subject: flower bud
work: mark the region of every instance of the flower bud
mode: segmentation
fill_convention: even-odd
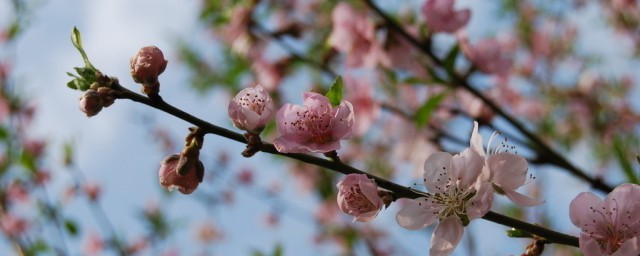
[[[337,184],[338,190],[338,195],[337,200],[340,210],[347,214],[354,216],[353,221],[367,222],[375,218],[385,202],[378,196],[377,184],[363,174],[350,174]]]
[[[85,113],[89,118],[96,115],[102,110],[103,106],[103,102],[102,98],[98,92],[90,89],[86,91],[80,99],[79,106],[80,110]]]
[[[273,102],[267,91],[266,92],[261,84],[256,86],[243,89],[230,101],[228,108],[228,114],[235,127],[255,134],[259,134],[273,116],[275,107]]]
[[[159,172],[159,179],[162,186],[171,191],[176,188],[183,194],[190,194],[197,188],[200,182],[202,182],[204,173],[204,167],[201,161],[197,160],[191,165],[185,175],[181,175],[176,171],[181,156],[176,154],[168,157],[161,162],[161,166]]]
[[[162,51],[158,48],[154,46],[148,46],[140,49],[138,53],[131,58],[130,66],[131,68],[131,75],[136,83],[140,83],[145,87],[143,91],[148,94],[153,92],[157,93],[159,85],[158,81],[158,77],[165,69],[168,61],[164,59]]]

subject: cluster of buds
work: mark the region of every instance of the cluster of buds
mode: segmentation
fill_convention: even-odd
[[[159,75],[165,71],[168,61],[164,59],[164,56],[161,50],[155,46],[147,46],[142,48],[131,58],[130,65],[131,70],[130,71],[133,79],[136,83],[140,83],[143,87],[142,92],[148,95],[158,95],[160,85],[158,79]]]
[[[166,158],[161,162],[161,166],[159,170],[159,180],[161,185],[170,191],[177,188],[180,193],[189,194],[196,190],[197,186],[202,182],[204,175],[204,167],[202,163],[199,159],[199,152],[202,146],[204,134],[200,133],[197,128],[190,128],[190,132],[186,139],[186,144],[184,149],[178,154],[172,155]]]
[[[110,77],[103,75],[99,72],[96,72],[97,78],[96,82],[93,82],[90,87],[81,97],[79,103],[79,107],[81,111],[85,113],[87,117],[91,117],[96,115],[104,108],[108,107],[113,104],[116,98],[112,89],[111,90],[112,85],[118,84],[118,80],[114,77]]]

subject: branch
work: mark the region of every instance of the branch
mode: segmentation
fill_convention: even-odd
[[[364,174],[375,180],[376,184],[380,187],[394,192],[394,200],[401,198],[406,198],[413,199],[428,196],[425,192],[420,191],[394,183],[390,181],[365,172],[346,164],[342,162],[336,162],[306,154],[292,153],[279,153],[271,143],[265,143],[259,150],[263,152],[287,157],[318,166],[344,174]],[[118,84],[116,84],[111,87],[116,92],[116,96],[121,99],[128,99],[157,109],[163,111],[198,127],[204,132],[214,134],[220,136],[246,144],[247,142],[243,135],[212,124],[187,113],[165,102],[161,97],[150,99],[125,88]],[[578,238],[564,234],[515,219],[493,212],[489,212],[483,218],[493,222],[514,228],[524,230],[535,235],[546,238],[549,242],[568,245],[578,247]]]
[[[592,187],[607,193],[612,191],[613,187],[604,183],[601,179],[591,177],[582,170],[575,166],[545,143],[541,139],[526,128],[523,124],[507,113],[495,103],[469,84],[465,77],[461,77],[454,72],[447,71],[452,80],[451,83],[454,86],[458,86],[466,90],[477,97],[493,111],[502,117],[537,146],[536,152],[540,153],[540,158],[547,158],[549,163],[565,169],[572,174],[590,183]],[[406,31],[389,16],[370,0],[363,0],[366,4],[386,22],[389,28],[397,32],[406,40],[428,57],[438,66],[443,67],[443,62],[431,50],[429,44],[421,43]]]

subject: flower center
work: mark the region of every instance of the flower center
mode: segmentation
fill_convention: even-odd
[[[258,95],[259,94],[254,91],[248,91],[248,92],[240,97],[237,102],[243,107],[249,109],[253,111],[259,115],[261,115],[265,108],[266,103],[265,105],[266,100]]]
[[[360,212],[364,212],[374,210],[376,209],[375,205],[362,193],[360,187],[351,187],[345,194],[344,198],[347,202],[347,204],[352,210]]]
[[[460,218],[464,222],[465,220],[468,221],[466,214],[466,204],[476,193],[475,189],[461,189],[454,186],[447,186],[449,189],[443,193],[436,193],[428,195],[425,200],[430,200],[431,204],[436,205],[435,209],[437,209],[433,213],[438,215],[439,219],[442,220],[450,216],[454,215]]]
[[[308,140],[312,142],[320,144],[328,142],[334,140],[332,132],[333,125],[332,122],[332,116],[330,110],[325,111],[320,113],[308,109],[303,112],[297,112],[298,119],[291,123],[291,127],[293,127],[298,133],[302,133],[306,134]]]
[[[617,206],[608,209],[604,207],[600,208],[596,208],[592,206],[590,209],[592,213],[596,213],[600,218],[595,218],[589,223],[585,223],[582,228],[583,232],[584,232],[596,240],[602,249],[604,249],[607,254],[610,254],[618,250],[622,244],[628,240],[639,235],[638,231],[631,227],[636,226],[640,220],[638,220],[636,216],[632,216],[631,211],[619,212]],[[617,205],[617,201],[614,197],[613,202]]]

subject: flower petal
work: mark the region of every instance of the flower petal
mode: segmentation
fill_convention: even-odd
[[[585,256],[600,256],[604,255],[604,253],[601,248],[597,241],[591,237],[587,234],[583,233],[581,233],[579,239],[579,246],[580,250],[584,255]]]
[[[443,256],[450,255],[459,243],[461,240],[464,230],[461,220],[455,216],[451,216],[442,221],[439,223],[434,232],[431,239],[431,245],[429,253],[430,256]]]
[[[591,225],[595,220],[599,220],[604,221],[601,216],[601,214],[595,213],[592,212],[591,207],[595,209],[602,209],[603,201],[591,192],[582,192],[575,198],[571,201],[570,206],[570,219],[574,225],[581,228],[585,225]]]
[[[474,185],[478,178],[482,172],[484,164],[484,159],[474,150],[470,148],[467,148],[459,154],[454,156],[451,161],[452,166],[451,171],[450,177],[458,181],[458,188],[468,188]]]
[[[425,162],[424,167],[425,172],[423,176],[424,178],[424,183],[428,191],[433,192],[442,192],[442,190],[448,181],[449,175],[444,175],[450,172],[451,167],[452,155],[448,153],[442,152],[437,152],[430,155]]]
[[[535,206],[544,203],[544,201],[536,200],[532,198],[528,197],[513,190],[503,189],[503,192],[504,190],[506,196],[513,202],[519,205],[519,206],[528,207]]]
[[[421,229],[426,227],[432,224],[438,217],[438,215],[433,213],[435,210],[431,204],[426,203],[429,199],[423,197],[412,200],[407,200],[407,205],[398,212],[396,216],[396,219],[399,225],[407,229],[414,230]]]
[[[470,143],[470,147],[476,151],[480,156],[485,157],[485,154],[483,146],[483,140],[478,131],[478,124],[475,120],[474,125],[471,136]]]
[[[523,185],[526,180],[526,176],[528,168],[528,164],[525,158],[518,155],[504,152],[489,156],[487,162],[491,175],[491,181],[506,190],[514,190]]]
[[[628,240],[621,245],[616,252],[611,255],[613,256],[640,255],[640,239],[639,237],[635,237],[633,238]]]

